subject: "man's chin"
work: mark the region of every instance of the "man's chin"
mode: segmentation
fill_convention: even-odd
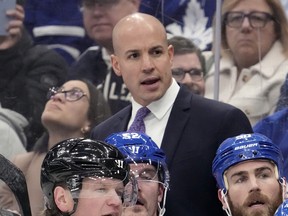
[[[232,215],[235,216],[273,216],[269,210],[269,208],[265,205],[260,205],[251,207],[239,209],[233,209],[232,211]]]
[[[257,216],[267,216],[265,215],[269,216],[269,212],[268,208],[264,205],[260,206],[249,207],[247,212],[249,213],[246,215]]]

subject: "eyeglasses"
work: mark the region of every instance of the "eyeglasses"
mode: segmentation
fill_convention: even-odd
[[[96,5],[97,3],[99,7],[106,7],[108,8],[114,5],[119,3],[120,0],[82,0],[83,4],[82,2],[83,7],[87,8],[88,9],[94,9]]]
[[[158,179],[158,171],[153,168],[143,168],[145,169],[135,170],[130,170],[130,174],[134,176],[138,183],[153,183],[151,182],[161,183]]]
[[[65,99],[68,101],[76,101],[81,99],[83,97],[88,95],[81,90],[82,89],[75,88],[66,91],[61,88],[55,87],[51,87],[53,88],[50,88],[47,94],[47,99],[49,100],[54,96],[61,93],[64,94]]]
[[[232,28],[240,28],[246,16],[248,18],[250,26],[253,28],[264,28],[267,23],[272,20],[276,21],[274,17],[270,14],[265,12],[252,12],[248,14],[246,14],[242,12],[227,12],[224,16],[224,21],[226,24],[228,26]]]
[[[181,68],[176,68],[172,69],[172,76],[178,81],[182,81],[184,78],[186,73],[188,73],[190,76],[192,80],[197,81],[201,81],[203,79],[203,75],[204,75],[202,71],[202,70],[195,68],[193,68],[189,70],[185,70]]]

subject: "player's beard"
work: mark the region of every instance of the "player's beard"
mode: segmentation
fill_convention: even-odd
[[[267,196],[262,194],[258,191],[255,191],[248,196],[243,205],[239,206],[240,205],[234,205],[231,201],[228,194],[228,201],[232,215],[233,216],[273,216],[275,212],[279,206],[283,201],[281,191],[279,194],[276,198],[276,200],[272,200],[267,197]],[[248,207],[252,200],[256,200],[261,200],[261,202],[265,203],[266,207],[262,209],[256,210],[252,212],[247,211],[249,207]]]

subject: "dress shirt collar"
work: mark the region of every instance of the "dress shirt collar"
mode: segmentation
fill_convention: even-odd
[[[176,81],[175,81],[173,77],[172,82],[172,83],[170,86],[167,90],[165,94],[158,100],[151,103],[147,106],[151,112],[152,113],[155,115],[157,119],[161,119],[168,111],[170,107],[172,107],[174,102],[176,98],[180,88]],[[132,100],[132,113],[131,117],[133,120],[136,115],[137,110],[143,106],[139,104],[133,99]],[[148,116],[150,115],[149,113]]]

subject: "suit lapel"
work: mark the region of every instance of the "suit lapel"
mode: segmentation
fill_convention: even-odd
[[[190,91],[188,89],[181,87],[179,92],[173,105],[164,134],[162,142],[161,147],[165,153],[166,154],[168,166],[170,165],[173,160],[174,155],[178,147],[179,141],[181,138],[182,132],[184,129],[189,117],[191,107],[191,103],[192,95]]]
[[[113,124],[113,131],[126,131],[127,129],[128,123],[130,119],[132,111],[132,105],[128,105],[128,106],[124,108],[121,112],[120,111],[116,120],[115,118],[115,124]]]

